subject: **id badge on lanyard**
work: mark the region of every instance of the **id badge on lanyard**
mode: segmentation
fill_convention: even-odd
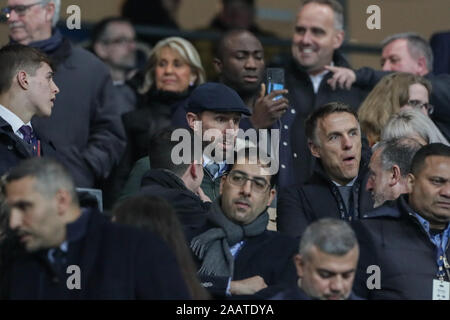
[[[450,282],[444,280],[444,278],[441,273],[438,279],[434,279],[433,282],[433,288],[432,299],[435,300],[450,300]],[[446,256],[445,255],[441,258],[443,258],[445,272],[450,280],[450,266],[448,263]]]

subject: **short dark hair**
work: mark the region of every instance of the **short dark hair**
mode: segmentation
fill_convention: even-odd
[[[405,137],[401,137],[379,142],[374,148],[373,151],[381,149],[380,159],[383,170],[390,170],[392,166],[396,165],[400,168],[401,176],[406,177],[410,171],[411,163],[413,158],[416,153],[422,146],[418,141],[412,138]]]
[[[195,134],[192,130],[184,128],[179,128],[171,126],[162,129],[150,137],[150,142],[148,148],[148,154],[150,161],[150,165],[152,169],[166,169],[171,171],[179,177],[181,177],[186,171],[189,166],[197,160],[200,165],[201,161],[201,153],[196,156],[194,145],[200,145],[200,151],[202,151],[202,145],[201,138]],[[178,155],[184,159],[187,157],[188,161],[184,161],[180,164],[174,164],[172,157],[172,152],[175,147],[181,143],[181,142],[190,143],[190,151],[184,148],[180,149],[184,152]],[[177,130],[183,130],[180,131],[185,139],[172,141],[172,134]],[[186,150],[190,154],[183,154]],[[185,141],[186,139],[190,141]]]
[[[19,70],[23,70],[33,76],[34,76],[37,70],[41,67],[42,63],[47,63],[53,70],[53,65],[49,57],[35,48],[18,44],[11,44],[0,49],[0,95],[10,89],[13,82],[13,79]]]
[[[132,25],[131,21],[129,19],[122,17],[117,17],[113,16],[115,17],[108,17],[103,19],[94,26],[91,33],[91,41],[92,45],[93,45],[98,42],[108,41],[106,31],[109,25],[113,23],[126,23],[130,25]]]
[[[8,184],[14,181],[27,177],[31,177],[36,179],[35,187],[36,191],[47,198],[51,198],[56,194],[58,190],[63,189],[67,191],[71,194],[73,204],[78,204],[78,198],[73,179],[68,170],[59,162],[52,158],[40,157],[35,157],[20,162],[17,166],[12,168],[6,175],[5,184]]]
[[[232,29],[226,32],[220,37],[218,43],[217,41],[217,45],[214,46],[214,56],[222,61],[224,57],[223,54],[225,51],[226,45],[226,41],[227,43],[228,39],[239,35],[245,33],[247,33],[253,36],[260,41],[256,35],[250,31],[246,29],[238,28],[234,29]]]
[[[358,122],[358,116],[356,112],[348,105],[340,102],[331,102],[322,106],[315,110],[311,113],[309,115],[305,121],[305,132],[308,139],[312,141],[316,144],[318,143],[316,133],[317,126],[318,120],[323,118],[333,113],[338,113],[345,112],[353,115]]]
[[[411,168],[411,173],[416,176],[423,168],[425,164],[426,158],[432,156],[437,156],[450,157],[450,147],[441,143],[433,143],[424,146],[416,153],[412,161]]]

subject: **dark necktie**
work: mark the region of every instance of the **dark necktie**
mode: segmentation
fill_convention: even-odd
[[[52,263],[54,267],[58,274],[65,274],[64,266],[65,267],[67,263],[67,253],[59,248],[54,248],[52,252],[53,261]]]
[[[23,140],[28,144],[32,146],[33,152],[34,155],[38,155],[38,142],[32,129],[31,126],[25,125],[24,125],[19,128],[19,130],[23,136]]]
[[[219,171],[220,165],[216,163],[213,162],[207,165],[206,166],[206,170],[210,173],[213,178],[214,178],[217,172]]]

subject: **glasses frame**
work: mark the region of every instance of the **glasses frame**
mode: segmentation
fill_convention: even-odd
[[[411,107],[418,108],[425,108],[427,111],[430,116],[434,111],[434,106],[429,103],[424,103],[419,100],[408,100],[407,104],[411,106]]]
[[[15,11],[17,15],[21,17],[26,15],[26,12],[32,7],[37,5],[41,5],[45,3],[45,1],[41,1],[27,5],[24,5],[8,6],[1,9],[2,14],[4,14],[8,20],[11,14],[13,10],[14,11]]]
[[[269,181],[268,183],[266,179],[263,179],[266,184],[267,184],[265,188],[262,190],[260,190],[254,187],[257,182],[260,182],[255,179],[247,176],[239,172],[233,171],[231,171],[226,174],[226,178],[232,186],[242,187],[248,182],[246,181],[251,181],[251,189],[255,191],[257,193],[264,193],[271,187],[271,183]],[[236,184],[236,183],[232,181],[231,176],[235,175],[233,174],[238,174],[242,176],[244,178],[244,182],[241,184]]]

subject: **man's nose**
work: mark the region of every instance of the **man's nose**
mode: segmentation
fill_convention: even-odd
[[[447,182],[440,190],[440,195],[446,198],[450,199],[450,182]]]
[[[247,180],[241,188],[241,193],[247,196],[249,196],[251,194],[252,182],[251,180]]]
[[[22,224],[22,220],[21,215],[17,210],[18,209],[11,209],[10,212],[9,221],[9,225],[10,229],[14,230],[19,228]]]
[[[312,42],[312,35],[310,31],[308,30],[306,30],[302,37],[301,42],[304,44],[311,44]]]
[[[256,69],[256,62],[254,58],[253,57],[249,57],[246,61],[244,67],[244,68],[249,69]]]
[[[392,66],[390,62],[387,60],[386,60],[383,65],[382,68],[383,71],[390,71],[392,70]]]
[[[15,10],[11,10],[9,13],[9,17],[7,21],[7,23],[9,23],[17,21],[19,17]]]
[[[342,137],[342,147],[347,150],[352,148],[353,146],[353,142],[350,136],[349,136],[345,134]]]
[[[342,292],[344,288],[344,281],[341,276],[334,276],[330,283],[330,287],[331,291],[336,292]]]

